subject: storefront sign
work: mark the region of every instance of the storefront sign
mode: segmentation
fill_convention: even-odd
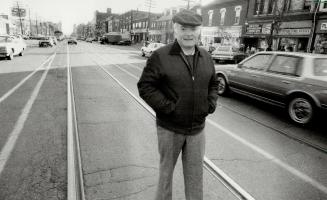
[[[305,28],[299,29],[301,28],[296,29],[296,28],[294,29],[281,29],[278,33],[278,35],[291,35],[289,36],[296,35],[309,35],[311,31],[311,29],[309,28]]]
[[[323,30],[327,30],[327,22],[325,23],[321,23],[321,25],[320,29]]]
[[[201,31],[201,35],[204,36],[213,37],[230,38],[237,38],[241,36],[241,26],[232,26],[228,27],[202,27]]]
[[[247,28],[246,29],[246,33],[249,34],[261,34],[262,26],[261,24],[249,24]]]
[[[249,24],[246,28],[246,34],[250,35],[261,34],[270,34],[271,30],[271,24]]]

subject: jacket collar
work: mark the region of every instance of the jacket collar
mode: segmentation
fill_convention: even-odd
[[[169,54],[172,55],[181,55],[179,54],[183,51],[182,50],[178,42],[177,43],[177,39],[176,38],[170,50]],[[201,53],[197,45],[195,45],[195,54],[199,54],[197,55],[201,56]]]

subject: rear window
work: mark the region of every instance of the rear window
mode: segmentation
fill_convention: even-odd
[[[317,58],[316,60],[315,58],[314,67],[314,75],[317,76],[327,76],[327,59],[323,58]]]

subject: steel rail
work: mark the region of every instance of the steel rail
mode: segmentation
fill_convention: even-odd
[[[69,52],[69,48],[67,44],[67,200],[85,200],[84,185],[80,151],[79,138],[77,123],[77,119],[75,103],[73,83],[73,79],[71,70]]]
[[[205,156],[204,157],[204,167],[228,189],[235,196],[239,199],[242,200],[255,200],[255,198],[253,197],[234,181],[229,177],[220,169]],[[126,87],[116,78],[107,70],[100,64],[97,61],[90,57],[93,61],[95,63],[111,78],[120,86],[131,96],[133,97],[136,102],[137,102],[149,112],[154,119],[155,119],[155,113],[152,108],[149,107],[144,101],[137,97]],[[112,64],[122,71],[126,73],[126,70],[122,69],[119,65],[116,64]],[[97,57],[101,58],[102,59],[101,57],[97,55]],[[131,77],[135,78],[135,75]]]

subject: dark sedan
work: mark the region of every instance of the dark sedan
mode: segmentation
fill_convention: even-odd
[[[70,38],[72,39],[68,39],[67,43],[69,44],[73,44],[77,45],[77,40]]]
[[[260,52],[244,60],[239,65],[225,66],[216,66],[216,72],[219,83],[219,94],[223,95],[230,91],[236,92],[256,99],[287,108],[288,114],[291,120],[299,124],[305,125],[311,122],[318,110],[327,110],[327,56],[318,54],[301,53],[291,52]]]

